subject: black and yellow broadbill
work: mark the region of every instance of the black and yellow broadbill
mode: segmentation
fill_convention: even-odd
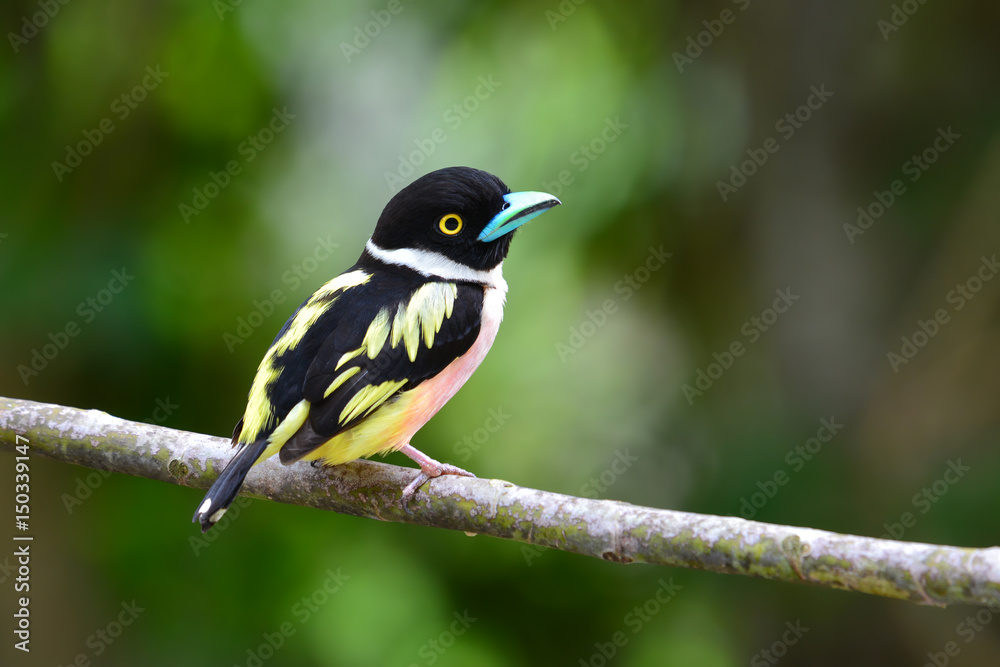
[[[283,465],[304,460],[334,465],[376,454],[399,450],[420,465],[421,472],[403,491],[404,504],[427,479],[444,474],[471,475],[458,467],[436,461],[410,446],[410,439],[468,380],[493,344],[503,313],[507,287],[501,271],[515,228],[561,202],[549,193],[512,192],[497,176],[473,168],[455,167],[435,171],[416,180],[389,200],[357,264],[314,291],[282,327],[262,360],[252,383],[245,414],[236,426],[232,441],[239,450],[211,487],[194,516],[205,532],[218,521],[235,497],[253,464],[277,453]]]

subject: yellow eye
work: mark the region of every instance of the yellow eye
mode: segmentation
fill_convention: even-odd
[[[462,219],[459,215],[452,213],[444,216],[439,220],[438,227],[441,232],[449,236],[453,236],[462,231],[464,224]]]

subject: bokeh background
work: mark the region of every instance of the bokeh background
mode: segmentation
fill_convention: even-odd
[[[549,190],[565,203],[519,233],[505,268],[511,291],[502,333],[482,369],[414,441],[429,454],[484,475],[553,491],[874,536],[978,547],[997,543],[1000,279],[983,281],[1000,246],[999,6],[991,2],[569,2],[174,2],[105,2],[6,2],[0,12],[6,42],[0,50],[0,394],[85,408],[192,431],[228,435],[241,413],[253,371],[279,326],[312,290],[354,262],[390,194],[429,169],[459,164],[492,170],[516,190]],[[221,531],[204,540],[189,519],[202,494],[195,490],[36,459],[33,464],[33,651],[15,664],[174,665],[766,665],[924,665],[951,640],[961,649],[948,665],[1000,663],[1000,622],[973,608],[936,609],[838,591],[644,566],[625,566],[459,533],[382,523],[253,500]],[[23,370],[67,325],[77,333],[35,374]],[[110,644],[95,634],[115,623],[125,604],[144,610]],[[807,458],[795,452],[816,435],[824,418],[843,426]],[[681,586],[668,604],[650,606],[663,581]],[[0,493],[12,499],[12,462],[6,454]],[[3,572],[2,608],[13,605],[12,575]],[[784,313],[768,312],[780,292],[795,297]],[[12,656],[8,613],[2,655]],[[318,593],[339,572],[336,593]],[[734,342],[744,353],[725,361]]]

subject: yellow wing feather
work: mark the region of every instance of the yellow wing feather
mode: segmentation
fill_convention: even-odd
[[[400,446],[400,438],[406,430],[407,413],[414,408],[412,392],[404,392],[388,404],[385,402],[407,385],[406,379],[365,386],[352,396],[338,418],[341,425],[361,417],[361,422],[335,436],[306,456],[305,460],[323,459],[329,464],[348,461]],[[368,327],[360,347],[341,356],[336,370],[363,353],[375,360],[387,341],[393,350],[402,343],[410,360],[415,361],[422,342],[430,349],[446,318],[451,317],[459,289],[454,283],[434,282],[421,286],[406,303],[399,304],[393,313],[390,308],[382,309]],[[272,346],[260,364],[251,389],[240,442],[251,442],[261,432],[270,426],[274,417],[267,395],[268,387],[278,380],[282,369],[274,367],[274,359],[299,343],[306,332],[332,304],[343,290],[366,283],[372,277],[364,271],[353,271],[337,277],[318,289],[294,316],[287,330]],[[270,443],[261,460],[274,453],[304,424],[309,412],[310,402],[303,400],[294,407],[270,437]],[[323,394],[328,397],[361,370],[355,366],[337,375]]]
[[[331,394],[347,380],[352,377],[360,371],[360,367],[355,366],[345,371],[337,376],[324,393],[324,398],[328,397]]]
[[[270,427],[276,418],[267,395],[267,389],[280,377],[281,369],[274,366],[274,359],[299,343],[305,333],[328,308],[345,289],[365,284],[372,276],[364,271],[357,270],[340,275],[329,281],[314,292],[296,313],[284,334],[273,344],[259,364],[249,395],[242,428],[238,441],[245,444],[256,440],[258,435]]]
[[[364,387],[353,396],[343,410],[339,418],[339,423],[344,424],[356,418],[368,415],[399,389],[407,383],[406,379],[397,381],[387,381],[377,385],[369,385]]]

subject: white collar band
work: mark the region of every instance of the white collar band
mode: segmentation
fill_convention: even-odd
[[[455,261],[439,253],[427,250],[414,248],[384,249],[369,239],[366,245],[366,250],[371,256],[384,263],[404,266],[426,276],[434,276],[447,280],[477,283],[507,292],[507,285],[502,275],[502,262],[490,271],[478,270]]]

